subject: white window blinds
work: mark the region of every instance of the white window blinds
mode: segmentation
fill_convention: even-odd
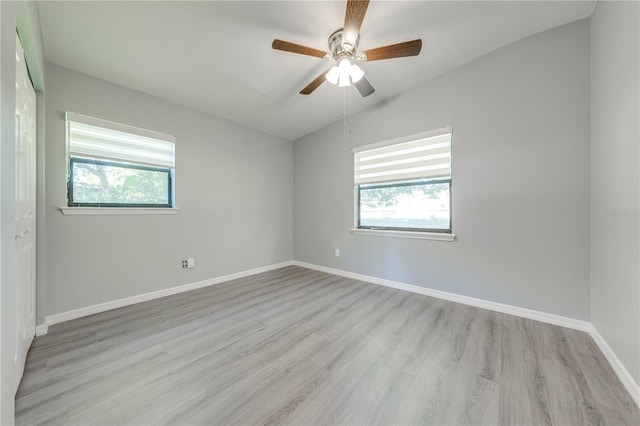
[[[409,137],[354,149],[354,176],[356,185],[428,178],[449,178],[451,174],[451,130],[447,128]]]
[[[175,139],[171,136],[146,130],[72,113],[67,113],[67,135],[69,156],[117,161],[135,164],[167,168],[174,168],[175,162]]]

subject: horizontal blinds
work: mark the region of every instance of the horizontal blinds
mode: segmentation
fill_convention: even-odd
[[[74,114],[67,114],[69,156],[118,161],[135,164],[169,168],[174,168],[175,146],[168,136],[157,134],[163,138],[149,136],[152,132],[95,119]]]
[[[380,183],[385,182],[429,178],[447,178],[451,176],[451,132],[447,133],[372,149],[365,149],[354,153],[355,184]]]

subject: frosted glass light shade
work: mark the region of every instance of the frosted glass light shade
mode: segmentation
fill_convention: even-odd
[[[351,86],[351,83],[355,83],[361,80],[364,75],[364,71],[358,66],[354,64],[347,58],[342,58],[338,65],[333,66],[325,75],[326,80],[335,85],[337,84],[340,87],[347,87]]]
[[[349,87],[351,84],[349,75],[344,73],[341,73],[339,79],[338,86],[341,87]]]
[[[364,73],[360,67],[355,64],[352,64],[349,71],[349,74],[353,83],[355,83],[359,81],[364,75]]]
[[[338,66],[333,66],[327,73],[325,77],[327,81],[328,81],[332,84],[336,85],[340,76],[340,70]]]

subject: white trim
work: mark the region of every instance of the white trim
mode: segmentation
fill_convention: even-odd
[[[590,328],[588,332],[603,353],[606,359],[607,359],[620,380],[627,390],[635,402],[638,407],[640,407],[640,385],[636,382],[612,349],[606,341],[593,325],[590,322]]]
[[[45,335],[48,333],[48,324],[44,323],[46,324],[41,324],[36,326],[35,332],[35,336],[37,337]]]
[[[293,260],[293,265],[359,280],[428,296],[463,304],[543,322],[581,331],[589,332],[592,328],[591,324],[585,321],[515,306],[457,294],[415,285],[388,280],[380,278],[307,263]]]
[[[165,208],[121,207],[70,207],[62,206],[60,209],[63,215],[174,215],[178,213],[179,209],[177,208]]]
[[[444,127],[441,128],[425,131],[418,133],[404,136],[392,139],[353,148],[353,152],[356,153],[363,151],[375,149],[406,142],[440,136],[452,133],[452,127]]]
[[[221,283],[228,281],[261,273],[284,267],[293,265],[293,261],[288,261],[280,263],[269,265],[253,269],[221,276],[210,279],[173,287],[102,303],[47,316],[45,319],[45,325],[39,326],[43,329],[51,325],[87,316],[139,303],[164,297]]]
[[[387,237],[391,237],[415,239],[421,239],[443,241],[451,242],[455,240],[456,235],[448,233],[425,232],[390,230],[375,229],[353,228],[351,230],[351,234]]]

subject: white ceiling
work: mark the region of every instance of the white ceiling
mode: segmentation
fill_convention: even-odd
[[[331,65],[331,61],[272,50],[271,41],[276,38],[326,50],[328,36],[344,24],[345,1],[208,1],[102,2],[80,1],[53,1],[38,3],[47,60],[121,85],[203,111],[267,133],[294,140],[341,118],[343,113],[343,90],[326,83],[309,96],[298,95],[298,91]],[[371,1],[362,27],[360,46],[362,50],[418,38],[424,40],[420,56],[365,63],[361,66],[377,92],[363,99],[353,87],[351,111],[356,111],[386,99],[498,48],[544,30],[590,16],[595,5],[595,1],[495,1]]]

